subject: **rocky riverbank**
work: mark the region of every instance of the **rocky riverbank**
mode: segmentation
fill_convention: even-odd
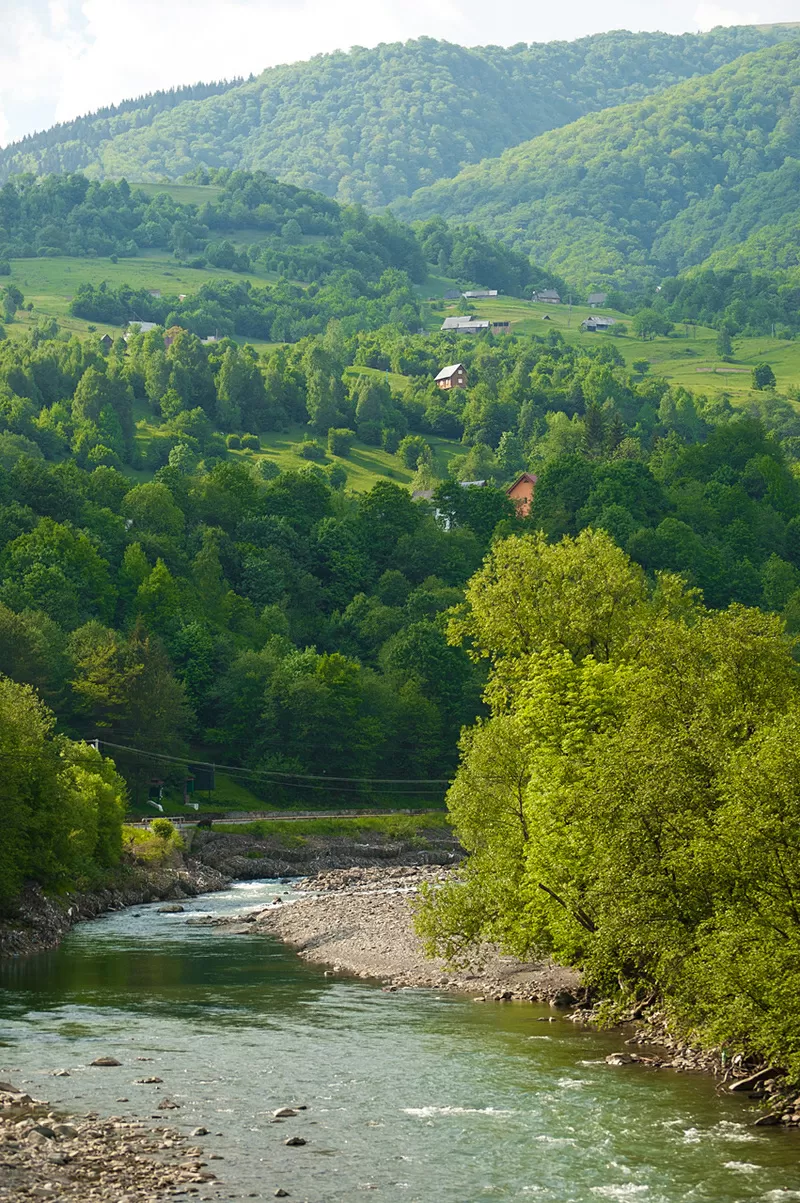
[[[235,880],[253,880],[266,877],[309,876],[342,869],[387,867],[394,866],[451,866],[463,859],[464,852],[452,829],[446,825],[422,828],[417,834],[398,836],[367,829],[354,835],[310,834],[298,823],[299,834],[262,835],[246,829],[225,832],[196,830],[192,833],[191,854],[203,863]]]
[[[199,920],[232,932],[273,934],[291,946],[305,959],[330,966],[332,971],[382,981],[386,988],[429,987],[468,993],[478,999],[546,1001],[566,1007],[582,995],[579,974],[548,961],[520,962],[489,947],[480,949],[469,969],[454,971],[444,961],[427,959],[413,925],[412,903],[422,883],[440,881],[449,871],[437,866],[358,868],[328,871],[294,884],[309,895],[288,905],[276,904],[231,920]]]
[[[196,1140],[169,1126],[151,1128],[141,1122],[114,1116],[102,1121],[95,1112],[67,1119],[48,1109],[48,1104],[16,1089],[12,1083],[0,1084],[0,1202],[20,1203],[24,1200],[51,1199],[55,1203],[158,1203],[178,1195],[196,1195],[203,1189],[205,1198],[222,1197],[215,1189],[216,1177]],[[211,1153],[209,1160],[219,1160]]]
[[[0,920],[0,956],[24,956],[56,947],[74,924],[124,907],[158,901],[173,902],[226,888],[230,880],[218,870],[192,858],[180,857],[172,864],[125,863],[120,867],[112,883],[105,888],[55,897],[46,895],[36,886],[29,886],[24,890],[11,914]]]
[[[385,989],[424,987],[470,994],[476,1002],[503,1001],[546,1002],[557,1008],[569,1008],[568,1018],[578,1023],[598,1023],[599,1010],[586,1004],[579,973],[547,961],[521,962],[488,946],[477,951],[473,966],[456,972],[443,961],[427,959],[413,925],[413,902],[423,882],[434,883],[447,877],[448,868],[418,867],[366,868],[326,871],[291,884],[307,895],[286,905],[278,894],[269,906],[228,920],[200,920],[234,935],[260,932],[278,937],[308,961],[329,966],[330,971],[383,982]],[[673,1036],[665,1015],[652,1007],[644,1014],[633,1012],[620,1018],[620,1051],[607,1057],[610,1066],[703,1072],[715,1075],[726,1090],[746,1092],[748,1098],[765,1106],[755,1117],[757,1125],[800,1126],[800,1092],[785,1081],[781,1070],[771,1070],[740,1056],[726,1056],[721,1049],[698,1049]]]

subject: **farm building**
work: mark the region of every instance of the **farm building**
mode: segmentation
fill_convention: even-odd
[[[490,322],[487,320],[481,320],[463,316],[461,317],[446,318],[441,327],[441,331],[448,331],[456,333],[476,333],[490,329]]]
[[[498,296],[498,290],[474,290],[470,291],[465,291],[462,295],[464,299],[480,299],[493,298]]]
[[[587,299],[587,304],[592,308],[605,306],[607,299],[607,294],[602,292],[592,292]]]
[[[443,298],[446,300],[455,300],[460,299],[462,295],[458,289],[449,289],[443,293]]]
[[[597,317],[593,316],[584,320],[581,324],[581,328],[587,332],[594,332],[607,330],[616,324],[616,319],[609,317]]]
[[[560,304],[561,298],[557,291],[548,289],[537,292],[535,295],[535,299],[539,302],[554,304]]]
[[[500,321],[491,321],[491,331],[498,334],[510,332],[510,322],[506,320],[502,320]]]
[[[102,348],[106,351],[110,351],[113,345],[113,340],[111,336],[105,333],[100,339],[100,344]]]
[[[510,500],[514,502],[519,517],[527,517],[530,511],[537,482],[537,475],[523,472],[517,479],[506,491]]]
[[[141,322],[135,321],[128,324],[129,328],[123,336],[126,342],[132,337],[134,333],[148,333],[158,328],[157,323],[151,322]]]
[[[448,390],[456,387],[463,388],[467,386],[467,376],[465,368],[461,363],[445,366],[434,379],[439,389]]]

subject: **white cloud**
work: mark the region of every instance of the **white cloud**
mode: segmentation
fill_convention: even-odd
[[[710,3],[701,3],[695,11],[695,27],[703,32],[719,26],[726,26],[756,24],[762,23],[763,19],[758,12],[735,10],[712,2]]]

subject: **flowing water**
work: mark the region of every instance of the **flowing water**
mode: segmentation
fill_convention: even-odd
[[[547,1024],[548,1010],[521,1004],[484,1004],[427,990],[386,993],[368,983],[333,979],[262,936],[238,936],[187,924],[190,913],[225,913],[262,903],[276,892],[275,883],[249,883],[193,901],[186,915],[160,916],[155,906],[138,908],[79,926],[56,952],[0,964],[0,1073],[66,1110],[144,1117],[189,1130],[202,1124],[212,1133],[199,1143],[225,1159],[211,1163],[220,1180],[201,1189],[201,1198],[272,1198],[280,1185],[296,1200],[331,1203],[365,1197],[380,1203],[473,1203],[480,1200],[524,1200],[537,1203],[593,1203],[605,1199],[654,1203],[800,1200],[800,1141],[794,1133],[750,1127],[748,1106],[735,1097],[718,1097],[711,1079],[633,1067],[610,1068],[602,1058],[621,1047],[621,1036],[584,1031],[563,1020]],[[272,1110],[295,1102],[308,1105],[298,1118],[270,1124]],[[89,1068],[91,1060],[111,1054],[123,1063],[120,1068]],[[286,1148],[282,1141],[297,1133],[310,1142],[303,1148]],[[157,1111],[164,1096],[180,1103],[180,1111]],[[134,1084],[146,1075],[163,1078],[163,1086]],[[61,1067],[71,1076],[51,1077]]]

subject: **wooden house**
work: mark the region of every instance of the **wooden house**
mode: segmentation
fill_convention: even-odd
[[[467,387],[467,376],[465,368],[462,364],[458,363],[443,368],[434,379],[439,389],[448,390],[454,388],[463,388]]]
[[[524,471],[506,491],[509,498],[515,504],[518,516],[522,518],[527,517],[531,509],[537,481],[537,476]]]

